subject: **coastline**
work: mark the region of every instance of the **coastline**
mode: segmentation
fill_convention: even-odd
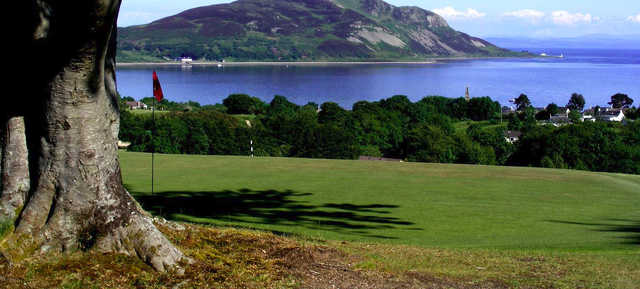
[[[445,57],[441,58],[434,58],[423,61],[319,61],[297,62],[285,62],[263,61],[233,62],[192,62],[190,66],[216,66],[220,64],[224,66],[319,66],[342,65],[389,65],[393,64],[414,65],[428,65],[437,64],[440,62],[476,60],[499,59],[507,59],[524,58],[522,57]],[[178,62],[118,62],[117,67],[155,66],[182,66],[182,63]],[[525,57],[528,58],[536,58],[534,57]]]
[[[415,64],[419,65],[432,64],[436,64],[438,61],[423,61],[409,62],[411,61],[394,62],[390,61],[386,62],[358,62],[340,61],[334,62],[330,61],[308,62],[268,62],[253,61],[249,62],[226,62],[222,63],[218,62],[192,62],[190,66],[216,66],[221,63],[224,66],[316,66],[339,65],[363,65],[386,64]],[[179,62],[130,62],[124,63],[118,62],[117,66],[127,67],[138,66],[182,66],[183,64]]]

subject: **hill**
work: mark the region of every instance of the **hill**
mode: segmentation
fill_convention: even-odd
[[[245,60],[262,61],[381,60],[423,59],[428,57],[493,56],[515,55],[511,52],[497,47],[486,41],[452,29],[442,17],[432,12],[416,7],[396,7],[379,0],[239,0],[232,3],[199,7],[144,25],[119,28],[118,60],[124,62],[169,59],[186,56],[202,60]]]

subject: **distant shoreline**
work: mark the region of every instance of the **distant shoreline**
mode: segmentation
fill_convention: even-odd
[[[226,62],[222,63],[218,62],[193,62],[191,66],[216,66],[221,63],[224,66],[305,66],[316,66],[339,65],[368,65],[391,64],[408,64],[423,65],[436,64],[440,62],[472,60],[499,59],[521,58],[523,57],[450,57],[446,58],[435,58],[430,60],[420,61],[326,61],[294,62],[264,62],[260,61],[240,62]],[[125,67],[146,66],[182,66],[182,63],[178,62],[118,62],[117,66]]]
[[[216,62],[195,62],[191,63],[191,66],[216,66],[221,63],[224,66],[284,66],[312,66],[335,65],[355,65],[378,64],[434,64],[438,62],[434,61],[410,62],[407,61],[403,62],[330,62],[263,62],[253,61],[251,62],[226,62],[222,63]],[[117,66],[182,66],[182,63],[178,62],[135,62],[131,63],[117,63]]]

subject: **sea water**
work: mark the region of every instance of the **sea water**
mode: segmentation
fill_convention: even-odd
[[[441,60],[431,64],[342,64],[302,65],[292,64],[235,66],[226,64],[222,67],[194,65],[190,67],[174,66],[120,66],[117,70],[117,80],[120,94],[138,99],[152,95],[151,71],[155,69],[159,74],[166,98],[173,101],[184,102],[190,100],[205,104],[221,103],[231,93],[243,93],[258,97],[268,102],[276,95],[283,95],[296,104],[335,102],[349,110],[355,102],[363,100],[375,101],[395,95],[405,95],[415,102],[426,96],[437,95],[449,97],[462,97],[468,86],[472,97],[489,96],[505,105],[522,93],[527,94],[535,106],[545,106],[552,102],[561,106],[567,103],[572,93],[584,94],[588,106],[605,105],[613,94],[624,93],[640,102],[640,50],[564,49],[534,49],[532,53],[563,57],[454,60]],[[528,49],[512,49],[519,51]]]

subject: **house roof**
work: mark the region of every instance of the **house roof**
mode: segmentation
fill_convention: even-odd
[[[505,133],[505,137],[512,138],[520,138],[518,137],[522,136],[522,132],[518,131],[506,131]]]
[[[129,101],[125,103],[127,104],[125,105],[132,106],[145,106],[147,105],[142,102],[136,101]]]
[[[624,111],[620,110],[610,110],[608,111],[603,111],[599,113],[600,115],[609,116],[617,116],[622,112]]]

